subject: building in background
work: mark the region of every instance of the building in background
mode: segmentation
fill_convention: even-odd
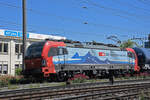
[[[15,75],[15,69],[17,68],[21,68],[22,66],[22,32],[17,31],[7,30],[0,29],[0,74],[4,74]],[[27,48],[32,42],[41,41],[47,38],[52,39],[58,40],[63,39],[67,39],[64,37],[58,36],[48,35],[33,33],[27,33],[27,44],[26,42]]]
[[[150,48],[150,33],[148,36],[148,41],[144,43],[144,47],[146,48]]]

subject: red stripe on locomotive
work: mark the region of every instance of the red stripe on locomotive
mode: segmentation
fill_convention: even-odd
[[[138,65],[138,58],[135,51],[133,50],[135,49],[130,48],[126,48],[126,50],[133,53],[135,57],[135,63],[134,70],[136,71],[140,71],[140,67]]]

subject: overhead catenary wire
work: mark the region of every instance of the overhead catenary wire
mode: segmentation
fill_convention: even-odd
[[[134,4],[128,3],[130,2],[126,2],[119,0],[115,0],[112,2],[116,2],[116,4],[123,5],[121,6],[125,5],[129,7],[137,10],[141,10],[147,13],[150,13],[150,10],[142,7],[140,6],[136,6],[135,1]]]
[[[126,11],[118,9],[107,7],[105,7],[101,5],[90,0],[86,0],[86,2],[92,5],[105,10],[113,12],[117,14],[121,13],[125,15],[127,15],[131,17],[135,16],[133,17],[136,18],[140,20],[141,20],[141,17],[143,19],[144,17],[144,20],[150,21],[149,17],[147,16],[142,15],[138,15],[134,13],[130,13]]]
[[[48,13],[37,10],[31,9],[32,8],[27,8],[27,11],[31,11],[30,12],[38,14],[44,16],[51,16],[52,15],[56,17],[65,20],[63,19],[75,22],[82,23],[84,24],[85,22],[83,20],[75,18],[70,18],[69,16],[69,18],[61,16],[60,16],[53,14]],[[100,27],[99,26],[105,27],[114,28],[121,30],[123,30],[127,32],[132,32],[137,30],[123,28],[121,27],[110,25],[103,24],[99,24],[91,22],[88,22],[87,26],[88,25],[94,25],[94,28],[96,26]],[[0,5],[1,4],[11,7],[20,8],[22,7],[12,5],[7,3],[1,3],[0,1]],[[122,16],[122,15],[117,14],[115,15],[123,18],[127,18],[126,19],[128,18],[126,16]]]
[[[67,17],[59,16],[54,14],[46,13],[48,12],[44,12],[37,10],[33,10],[35,9],[28,8],[27,10],[30,12],[38,14],[44,16],[51,16],[52,15],[60,19],[63,19],[64,21],[64,19],[68,21],[68,20],[74,22],[79,23],[83,23],[84,21],[80,19],[76,18]],[[100,27],[104,27],[112,29],[122,30],[128,32],[135,32],[136,34],[136,30],[132,29],[128,29],[120,27],[119,27],[113,25],[99,24],[91,22],[86,22],[89,23],[85,25],[89,26]],[[4,3],[7,5],[7,6],[15,8],[19,8],[20,10],[20,7],[18,6],[13,5]],[[126,18],[127,20],[128,16],[124,16],[120,15],[121,14],[117,14],[114,16],[122,16],[122,19],[124,17],[125,20]],[[73,32],[74,34],[74,32],[69,30],[67,33],[69,34]],[[47,29],[47,30],[49,29],[44,27],[46,26],[43,26],[42,29]],[[29,26],[32,27],[37,28],[37,25],[36,27],[34,26],[30,26],[29,24],[28,28]],[[62,31],[67,31],[63,29]],[[78,32],[78,33],[82,33],[83,34],[82,32]],[[84,35],[86,33],[85,31]],[[100,33],[98,34],[97,32],[98,36]],[[95,35],[97,36],[96,33]],[[38,29],[40,29],[39,27]]]
[[[62,33],[69,33],[70,32],[76,34],[77,37],[80,34],[80,37],[93,37],[94,40],[94,37],[101,37],[104,38],[105,37],[105,38],[108,36],[105,36],[105,34],[103,34],[103,36],[100,34],[99,33],[93,33],[94,35],[90,36],[86,34],[91,34],[91,33],[86,32],[84,33],[84,32],[72,31],[72,30],[64,30],[65,32],[62,32]],[[21,26],[21,24],[18,24],[14,22],[9,22],[9,21],[7,21],[7,24],[15,25],[15,26]],[[31,30],[29,30],[28,32],[32,32],[33,29],[31,28]],[[62,30],[62,29],[56,29],[56,30]],[[120,37],[124,37],[121,34]],[[3,20],[0,20],[0,21],[3,21]],[[53,34],[53,35],[56,35],[56,34]],[[7,27],[6,29],[8,29]],[[34,32],[36,32],[35,30]],[[14,29],[14,28],[11,28]],[[108,35],[108,33],[107,34]],[[4,22],[5,22],[5,21]],[[40,27],[40,26],[39,26]],[[44,27],[43,27],[44,28]],[[16,28],[15,28],[16,29]],[[21,30],[21,29],[20,29]],[[58,34],[57,34],[58,35]],[[60,35],[60,34],[59,34]],[[61,34],[62,35],[62,34]],[[111,34],[110,35],[111,35]],[[119,34],[118,34],[119,35]]]
[[[131,16],[134,16],[135,15],[135,17],[141,17],[139,16],[143,17],[147,17],[149,20],[149,17],[140,15],[133,14],[132,13],[128,13],[128,12],[117,9],[106,7],[103,6],[99,4],[97,4],[93,2],[91,2],[90,0],[85,0],[89,2],[90,1],[90,3],[95,6],[102,8],[106,10],[115,11],[119,13],[122,13],[127,14]],[[81,19],[73,18],[68,18],[61,16],[60,16],[53,14],[48,13],[37,10],[34,10],[30,8],[27,8],[28,12],[29,11],[43,15],[52,15],[56,17],[62,18],[63,19],[72,20],[77,21],[75,20],[79,20]],[[18,8],[22,8],[20,6],[16,6],[8,3],[2,2],[0,2],[1,5],[5,5],[11,7]],[[126,18],[128,18],[126,16],[118,15],[115,16],[120,16]]]

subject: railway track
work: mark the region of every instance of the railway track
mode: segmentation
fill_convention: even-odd
[[[130,100],[134,99],[135,100],[139,100],[139,96],[141,93],[141,91],[143,91],[142,93],[148,94],[150,90],[150,86],[149,86],[150,84],[133,84],[135,85],[131,84],[133,85],[119,85],[121,86],[117,85],[116,87],[111,87],[110,89],[110,87],[103,90],[100,89],[95,91],[96,90],[92,91],[88,91],[88,93],[84,94],[76,95],[67,97],[57,98],[54,99],[58,100],[73,100],[71,99],[75,100],[82,99],[91,100],[89,99],[94,100],[96,99],[101,100]]]
[[[142,90],[144,93],[148,93],[149,90],[150,92],[150,80],[133,80],[131,81],[123,81],[125,82],[121,81],[119,82],[114,85],[109,85],[109,83],[105,82],[105,83],[92,83],[76,85],[65,86],[55,87],[48,87],[32,89],[27,89],[10,91],[0,92],[0,100],[6,100],[10,99],[12,100],[29,99],[55,99],[62,100],[79,99],[86,99],[84,98],[91,99],[97,99],[108,100],[118,98],[125,98],[126,96],[133,97],[138,96]],[[107,83],[107,85],[105,84]],[[125,83],[127,84],[123,84]]]

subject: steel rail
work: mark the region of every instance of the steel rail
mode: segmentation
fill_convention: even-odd
[[[19,93],[24,92],[24,93],[28,92],[26,93],[30,92],[35,92],[39,91],[37,92],[41,91],[42,94],[42,91],[40,90],[44,90],[44,93],[46,91],[50,92],[48,91],[57,92],[61,92],[70,91],[75,90],[73,91],[78,90],[82,90],[83,91],[80,86],[78,87],[72,87],[74,88],[70,87],[72,88],[67,88],[57,89],[57,88],[53,90],[54,89],[48,88],[50,89],[45,89],[45,86],[44,88],[36,89],[28,89],[26,90],[31,90],[29,91],[25,91],[26,89],[24,90],[24,88],[22,92],[21,89],[19,92],[18,89],[16,93],[16,90],[12,91],[7,91],[1,94],[0,95],[1,98],[1,95],[5,95],[8,94],[6,95],[12,94],[13,91],[13,95],[15,92],[16,94]],[[100,86],[101,84],[98,85],[98,86],[100,89],[106,88],[104,89],[111,87],[117,87],[115,85],[113,86],[109,85],[111,86],[106,85],[108,86]],[[88,89],[92,89],[97,88],[97,86],[88,87],[83,86],[85,87],[82,88]],[[125,85],[123,86],[127,86],[129,85]],[[86,85],[86,84],[85,83],[85,85]],[[136,84],[135,83],[135,85],[136,85]],[[121,84],[121,86],[122,86],[122,85]],[[34,90],[35,90],[36,91],[34,91]]]
[[[87,99],[97,99],[98,97],[98,100],[111,100],[116,99],[114,100],[119,99],[120,100],[120,99],[133,96],[137,96],[141,93],[139,91],[145,89],[150,88],[150,87],[148,84],[147,86],[141,87],[128,88],[116,90],[111,91],[111,90],[107,92],[101,92],[97,93],[99,92],[93,93],[91,93],[83,95],[72,96],[68,97],[58,98],[54,98],[54,100],[68,100],[75,99],[73,100],[80,99],[84,99],[82,98]],[[125,93],[124,95],[118,96],[117,97],[116,93]],[[144,90],[144,93],[148,93],[150,91],[146,91]],[[127,91],[129,93],[126,93]]]
[[[38,96],[36,95],[40,95],[40,97],[42,93],[44,97],[45,96],[54,97],[60,96],[63,95],[61,96],[73,94],[85,93],[93,91],[95,92],[98,91],[106,91],[110,90],[108,91],[115,89],[120,89],[129,88],[133,88],[133,84],[132,86],[126,85],[121,85],[120,87],[116,86],[101,87],[95,87],[87,88],[73,89],[64,90],[50,91],[52,90],[39,92],[37,91],[38,92],[26,93],[14,95],[8,95],[7,98],[10,97],[10,98],[14,97],[18,98],[17,97],[19,98],[25,95],[33,96],[31,97],[33,98]],[[143,87],[139,84],[135,84],[134,88],[135,87]],[[6,98],[5,96],[4,98]]]
[[[120,88],[116,88],[118,87],[116,86],[121,87],[120,89],[123,89],[123,87],[126,88],[128,87],[131,88],[135,85],[135,87],[139,87],[143,88],[141,87],[144,85],[140,86],[141,84],[132,84],[132,86],[128,85],[124,85],[108,86],[92,87],[86,88],[88,87],[81,88],[77,87],[79,88],[64,89],[66,90],[61,89],[63,90],[50,90],[46,91],[48,90],[36,91],[37,92],[31,90],[30,92],[20,93],[22,92],[18,93],[18,92],[14,94],[4,95],[0,95],[0,99],[10,98],[13,99],[17,99],[21,98],[23,99],[36,98],[47,97],[45,96],[51,97],[53,96],[54,97],[62,95],[62,96],[68,94],[68,95],[72,94],[76,94],[96,91],[102,90],[100,91],[104,90],[102,91],[106,91],[110,90],[109,91],[114,89],[119,89]],[[143,83],[146,87],[147,85],[148,84],[149,87],[149,83],[148,83]]]
[[[18,89],[14,90],[0,91],[0,97],[1,95],[12,94],[13,91],[13,93],[28,92],[33,91],[48,90],[53,90],[66,89],[75,88],[80,87],[78,88],[83,87],[88,86],[86,87],[93,86],[108,85],[110,85],[110,82],[97,82],[95,83],[87,83],[75,84],[71,85],[59,86],[45,87],[36,88],[28,89]],[[115,84],[129,83],[136,82],[150,81],[150,79],[139,79],[137,80],[129,80],[119,81],[115,81]]]

